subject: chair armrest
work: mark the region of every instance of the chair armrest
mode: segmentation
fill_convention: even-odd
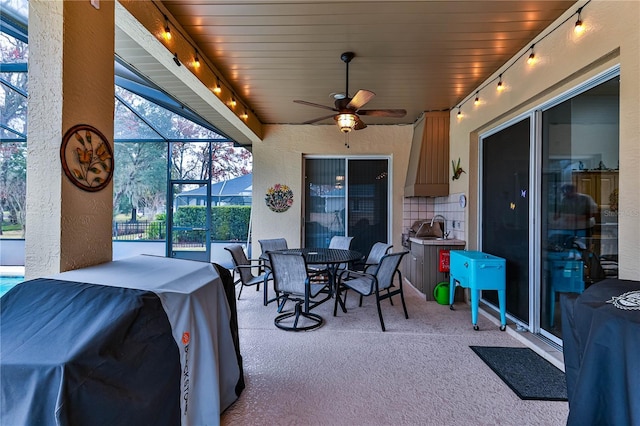
[[[270,269],[265,265],[256,265],[248,264],[246,265],[240,265],[234,266],[233,270],[248,269],[252,269],[261,267],[265,269]]]
[[[375,280],[376,279],[375,275],[370,274],[365,272],[346,269],[346,270],[342,271],[338,276],[338,280],[341,281],[345,278],[342,278],[346,275],[348,279],[359,278],[367,278]]]

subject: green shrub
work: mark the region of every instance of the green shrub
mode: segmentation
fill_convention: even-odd
[[[244,240],[247,238],[251,208],[250,206],[213,206],[211,209],[211,239],[224,241],[235,240]],[[179,227],[198,226],[205,224],[205,206],[181,206],[177,210],[174,216],[174,224]],[[189,238],[189,240],[202,240],[203,232],[192,233],[194,238]]]

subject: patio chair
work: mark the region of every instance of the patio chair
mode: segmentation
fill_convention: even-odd
[[[376,242],[371,248],[364,262],[356,262],[352,269],[364,272],[374,273],[382,257],[389,252],[389,250],[393,247],[391,244],[380,242]]]
[[[288,244],[285,238],[277,238],[273,239],[263,239],[258,241],[261,247],[261,254],[258,258],[263,261],[263,266],[270,270],[270,266],[268,252],[278,250],[284,250],[288,249]],[[264,306],[266,306],[270,303],[274,301],[278,301],[281,297],[277,291],[275,297],[271,299],[268,299],[268,286],[264,286]]]
[[[285,238],[276,238],[274,239],[263,239],[258,241],[260,245],[261,249],[261,254],[258,258],[264,261],[265,265],[269,266],[269,258],[267,252],[270,251],[280,250],[284,250],[288,249],[288,244]]]
[[[309,311],[331,297],[328,291],[328,282],[318,283],[312,283],[308,272],[306,260],[303,253],[290,253],[268,252],[270,262],[272,270],[275,290],[283,295],[282,307],[288,301],[295,302],[294,310],[282,313],[274,319],[275,326],[281,329],[289,331],[305,331],[315,329],[321,326],[325,320],[319,315]],[[324,291],[328,295],[320,300],[311,300]]]
[[[385,254],[381,259],[375,273],[360,272],[348,269],[342,272],[338,278],[338,289],[334,309],[334,317],[337,313],[338,298],[341,296],[341,291],[351,289],[363,296],[375,295],[378,314],[382,331],[386,331],[380,304],[380,300],[389,299],[394,295],[399,294],[402,302],[405,318],[408,319],[408,315],[403,293],[402,280],[402,275],[398,268],[402,258],[408,251]],[[394,276],[398,276],[398,288],[394,290],[389,291],[393,285]],[[361,296],[359,306],[363,305]],[[387,292],[382,293],[383,289]]]
[[[241,245],[235,244],[224,247],[231,255],[234,265],[233,272],[238,274],[238,278],[235,282],[235,284],[241,283],[240,290],[237,297],[239,301],[243,288],[246,286],[256,286],[256,291],[259,291],[259,286],[263,282],[266,290],[267,281],[271,279],[271,271],[268,269],[264,272],[258,275],[254,275],[252,271],[255,268],[264,268],[263,263],[258,259],[248,259]],[[265,306],[266,304],[266,291],[265,292]]]
[[[333,236],[330,241],[328,249],[341,249],[348,250],[351,248],[351,244],[354,237],[338,236]],[[317,265],[312,265],[308,268],[314,277],[319,276],[326,276],[328,273],[326,266],[325,267]],[[336,269],[338,272],[347,268],[349,266],[346,264],[339,264]]]

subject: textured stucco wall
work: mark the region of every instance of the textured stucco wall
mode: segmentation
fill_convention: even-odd
[[[583,10],[582,19],[587,29],[583,36],[575,37],[573,28],[576,18],[571,18],[563,25],[536,45],[535,51],[538,62],[533,68],[526,64],[526,54],[504,73],[505,91],[498,93],[493,82],[480,92],[481,106],[473,106],[473,98],[462,107],[464,118],[458,121],[457,110],[451,112],[451,158],[461,158],[461,163],[469,168],[470,173],[463,174],[461,179],[451,182],[450,193],[463,192],[470,194],[470,204],[467,210],[470,246],[474,248],[477,240],[477,207],[478,135],[499,125],[550,100],[618,64],[621,70],[620,97],[620,161],[619,272],[621,278],[636,279],[640,274],[640,199],[640,78],[640,1],[612,1],[592,0]],[[549,28],[553,28],[569,16],[566,14]],[[579,4],[568,13],[575,12]],[[513,62],[519,55],[507,63]]]
[[[113,62],[114,42],[114,1],[101,1],[99,11],[88,2],[70,2],[33,0],[28,3],[30,7],[29,30],[30,34],[28,135],[27,212],[25,257],[26,277],[30,278],[105,262],[111,260],[112,183],[101,191],[92,193],[77,188],[65,176],[61,166],[59,150],[63,134],[75,124],[89,124],[100,130],[113,146],[114,72]]]
[[[252,228],[253,253],[260,254],[259,239],[285,237],[291,247],[299,247],[301,243],[303,188],[303,155],[326,155],[339,156],[382,155],[391,157],[392,201],[392,233],[394,249],[401,250],[403,191],[413,130],[413,126],[371,126],[359,131],[352,131],[349,135],[350,149],[344,146],[345,138],[335,125],[271,125],[266,127],[264,141],[253,145],[253,183]],[[291,187],[294,194],[294,204],[287,212],[275,213],[269,210],[264,201],[264,195],[268,188],[277,183],[285,184]]]

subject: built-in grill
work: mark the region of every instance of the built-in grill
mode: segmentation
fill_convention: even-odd
[[[414,221],[413,225],[406,231],[408,232],[402,234],[402,245],[406,248],[410,248],[410,238],[443,237],[443,232],[442,223],[437,221],[433,223],[433,227],[431,224],[431,219],[422,219]]]

